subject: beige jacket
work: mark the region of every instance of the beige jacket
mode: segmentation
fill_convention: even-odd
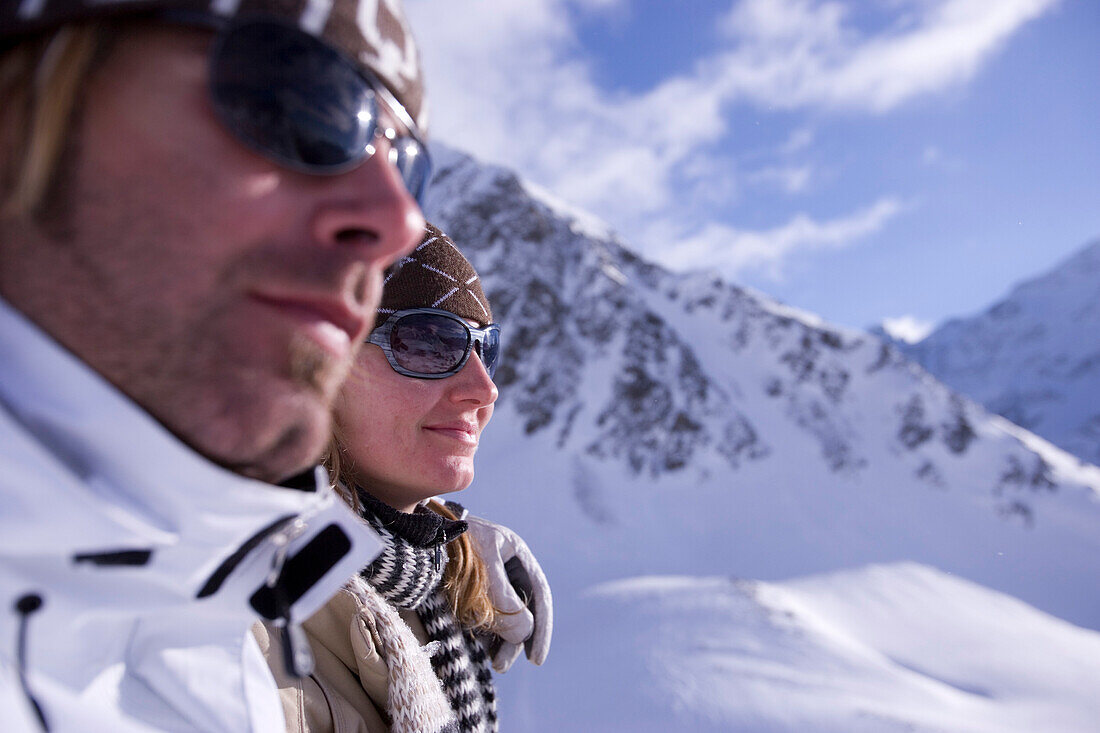
[[[255,624],[253,631],[278,684],[288,733],[429,733],[453,726],[454,715],[431,664],[426,632],[415,612],[395,609],[357,576],[303,625],[315,658],[315,669],[309,677],[296,679],[286,675],[278,629],[266,624]]]

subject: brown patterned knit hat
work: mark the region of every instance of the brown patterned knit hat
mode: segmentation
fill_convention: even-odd
[[[126,16],[170,10],[204,14],[228,19],[256,15],[276,16],[293,22],[306,32],[316,36],[347,56],[386,85],[416,123],[421,135],[426,135],[427,108],[418,51],[403,10],[402,0],[330,0],[326,2],[313,2],[309,0],[0,0],[0,45],[24,35],[54,28],[64,23],[90,19]]]
[[[483,291],[477,272],[449,238],[432,224],[428,224],[422,242],[407,256],[394,263],[387,272],[376,324],[380,326],[395,311],[412,308],[435,308],[448,311],[483,326],[493,323],[491,309]]]

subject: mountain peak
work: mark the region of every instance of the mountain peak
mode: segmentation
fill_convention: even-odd
[[[905,558],[963,574],[1069,617],[1100,625],[1098,599],[1082,599],[1072,583],[1055,588],[1040,579],[1043,553],[1072,544],[1075,555],[1100,554],[1100,545],[1078,515],[1100,513],[1100,478],[1055,447],[1037,442],[940,382],[891,344],[861,332],[845,329],[705,272],[673,273],[635,254],[612,232],[576,225],[584,216],[536,194],[513,173],[455,154],[440,167],[429,194],[427,212],[474,261],[502,328],[503,360],[496,377],[501,392],[493,422],[482,439],[476,487],[503,518],[546,517],[523,534],[553,544],[562,530],[578,541],[560,560],[575,579],[655,572],[735,572],[751,577],[773,577]],[[1030,546],[1049,548],[1007,571],[993,547],[1012,547],[1026,536]]]
[[[1100,344],[1094,336],[1100,333],[1100,240],[1094,241],[1046,273],[1016,285],[1008,295],[977,316],[950,320],[916,345],[899,344],[899,348],[951,387],[970,396],[1015,423],[1037,433],[1088,462],[1100,463]]]

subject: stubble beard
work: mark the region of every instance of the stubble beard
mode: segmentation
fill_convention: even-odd
[[[292,382],[305,389],[314,393],[321,398],[331,407],[335,394],[346,377],[350,368],[351,362],[341,363],[328,352],[310,339],[297,333],[292,339],[288,347],[288,359],[290,378]]]
[[[225,391],[220,413],[228,441],[220,445],[213,441],[196,448],[228,469],[245,476],[275,483],[316,464],[328,443],[332,433],[332,408],[340,387],[351,368],[352,359],[340,360],[305,336],[298,334],[287,344],[284,378],[259,373],[254,379],[244,377],[239,389]],[[284,383],[277,397],[272,397],[270,385],[256,383],[273,381]]]

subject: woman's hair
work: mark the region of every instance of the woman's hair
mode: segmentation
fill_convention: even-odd
[[[48,205],[71,143],[71,131],[83,90],[105,34],[103,22],[63,26],[55,30],[18,43],[0,53],[0,99],[4,100],[3,113],[0,117],[0,217],[18,216],[36,213]]]
[[[485,629],[491,626],[497,613],[506,613],[494,607],[488,592],[488,572],[484,561],[477,552],[467,534],[463,533],[447,545],[449,558],[444,571],[444,591],[451,609],[460,623],[468,629]],[[337,426],[323,461],[338,495],[358,513],[361,509],[359,499],[353,488],[356,484],[350,459],[342,448]],[[432,499],[426,506],[447,519],[456,520],[457,516],[443,504]]]

